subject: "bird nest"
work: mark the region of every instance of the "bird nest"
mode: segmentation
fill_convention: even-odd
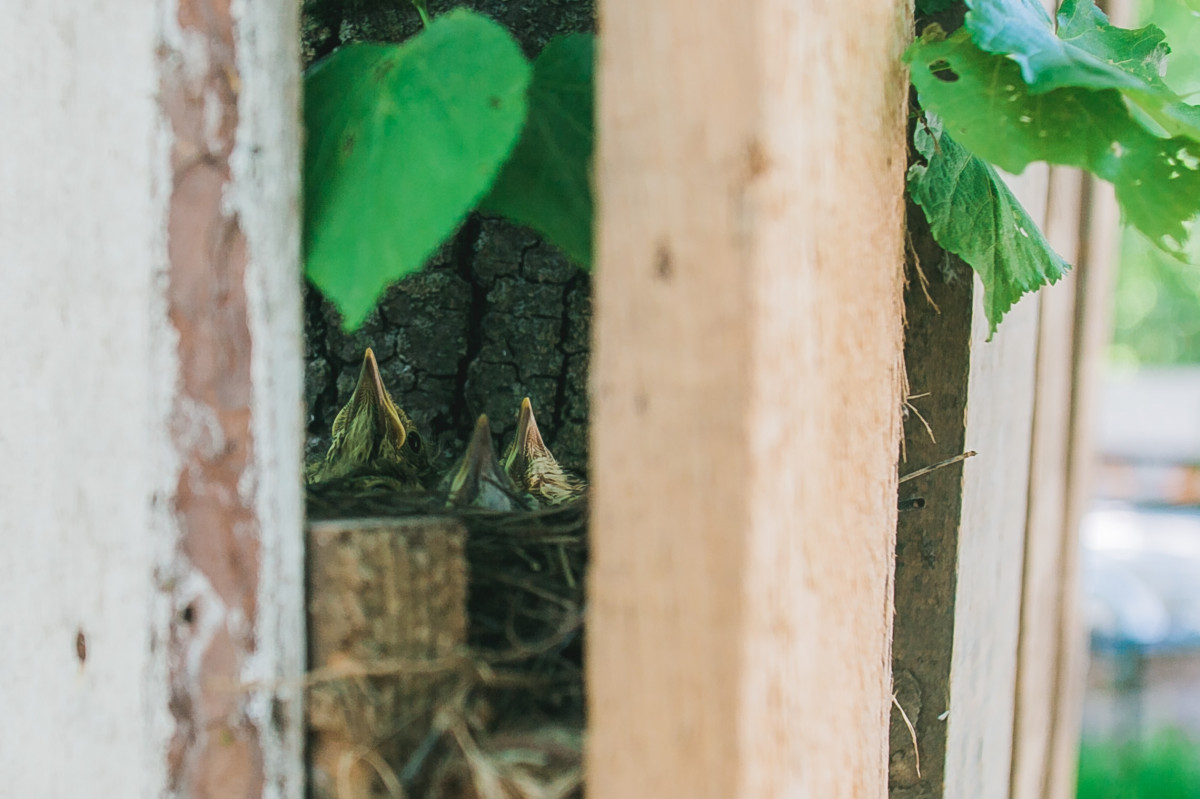
[[[441,799],[562,799],[581,791],[581,754],[585,714],[582,674],[584,579],[587,565],[586,484],[560,467],[542,439],[528,397],[520,405],[516,435],[501,460],[497,459],[487,416],[480,416],[464,454],[440,480],[418,430],[385,387],[372,350],[367,348],[354,393],[335,419],[328,454],[306,470],[310,544],[310,640],[314,662],[321,665],[309,697],[315,794],[348,799],[366,794]],[[370,763],[376,777],[364,780],[359,761]],[[321,519],[355,520],[320,524]]]
[[[561,799],[582,795],[582,754],[585,714],[582,660],[585,598],[584,589],[588,558],[586,498],[568,504],[534,511],[498,512],[471,508],[439,510],[439,516],[455,519],[466,529],[467,603],[467,647],[435,662],[361,664],[371,674],[439,671],[441,676],[403,710],[405,719],[416,719],[427,728],[419,735],[408,734],[403,750],[379,749],[358,754],[374,766],[373,795],[433,799]],[[386,492],[364,497],[360,490],[355,504],[379,517],[429,517],[429,500]],[[327,496],[335,487],[309,492],[309,518],[329,517],[338,504]],[[354,793],[342,785],[331,793],[338,799],[348,799]]]

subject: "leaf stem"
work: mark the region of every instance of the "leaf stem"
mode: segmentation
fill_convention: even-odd
[[[424,27],[428,27],[430,23],[430,17],[427,10],[427,0],[410,0],[418,12]]]

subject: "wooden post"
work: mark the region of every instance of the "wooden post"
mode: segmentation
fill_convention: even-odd
[[[352,799],[389,795],[386,790],[374,790],[373,783],[398,782],[404,761],[419,749],[433,721],[440,699],[447,699],[457,683],[456,661],[466,643],[467,611],[466,531],[457,519],[360,519],[312,522],[309,535],[308,570],[311,667],[317,680],[309,696],[311,786],[316,799]]]
[[[9,599],[0,605],[7,657],[0,657],[0,707],[19,723],[0,725],[0,771],[9,794],[24,796],[297,796],[302,789],[300,680],[304,666],[300,473],[301,388],[298,271],[298,22],[295,4],[137,0],[62,12],[47,5],[15,8],[0,31],[6,104],[0,139],[0,251],[7,283],[0,295],[0,368],[7,379],[0,420],[0,539],[6,542],[0,578]]]
[[[598,799],[653,797],[881,797],[885,794],[892,560],[900,399],[900,281],[906,78],[898,62],[910,27],[905,4],[884,0],[805,6],[774,0],[718,4],[608,0],[600,4],[598,184],[599,204],[593,367],[593,550],[589,628],[589,796]]]

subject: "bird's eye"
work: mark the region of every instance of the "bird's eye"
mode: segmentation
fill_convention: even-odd
[[[408,434],[407,438],[407,442],[413,452],[419,454],[421,450],[422,446],[421,436],[417,432],[413,431]]]

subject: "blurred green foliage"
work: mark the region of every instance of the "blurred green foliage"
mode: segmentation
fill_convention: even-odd
[[[1200,796],[1200,746],[1178,731],[1163,731],[1146,741],[1125,743],[1101,742],[1085,742],[1081,748],[1078,778],[1077,799],[1195,799]]]
[[[1114,333],[1109,359],[1119,365],[1158,364],[1200,364],[1200,243],[1192,240],[1184,262],[1164,253],[1131,228],[1126,227],[1122,234],[1114,314]],[[1191,103],[1200,102],[1200,14],[1189,0],[1140,0],[1140,24],[1154,23],[1165,31],[1172,48],[1165,80]]]

